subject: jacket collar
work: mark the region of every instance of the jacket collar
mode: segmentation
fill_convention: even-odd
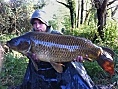
[[[47,28],[46,32],[51,33],[53,29],[52,26],[47,26]]]

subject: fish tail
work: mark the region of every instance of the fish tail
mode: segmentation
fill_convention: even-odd
[[[107,52],[103,50],[103,52],[99,57],[97,60],[98,64],[102,67],[102,69],[109,73],[110,75],[114,75],[114,66],[113,57]]]

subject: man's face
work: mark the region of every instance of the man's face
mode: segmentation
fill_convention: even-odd
[[[46,24],[45,24],[41,21],[37,19],[35,19],[33,23],[33,25],[34,31],[45,32],[46,32],[46,28],[47,28]]]

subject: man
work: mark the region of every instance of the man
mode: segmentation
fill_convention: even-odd
[[[29,63],[27,68],[26,73],[24,77],[22,85],[15,89],[96,89],[93,82],[89,76],[87,74],[85,69],[81,63],[77,62],[71,62],[63,63],[64,67],[63,65],[64,70],[63,73],[59,73],[55,71],[53,67],[52,67],[50,63],[39,61],[41,62],[36,61],[34,56],[33,54],[28,56],[29,60]],[[33,14],[32,15],[30,22],[32,24],[33,30],[33,31],[42,32],[46,32],[52,34],[57,34],[61,35],[63,34],[57,31],[52,29],[51,26],[48,25],[48,22],[46,18],[47,13],[41,10],[35,10]],[[35,68],[31,60],[32,59],[38,66],[38,72]]]

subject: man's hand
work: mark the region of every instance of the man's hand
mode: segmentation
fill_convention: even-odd
[[[83,62],[86,60],[88,60],[88,55],[85,55],[87,56],[83,58],[83,56],[79,56],[75,59],[74,60],[74,61]]]
[[[33,61],[38,61],[38,59],[36,55],[37,54],[32,53],[28,53],[27,56],[29,58],[35,60]]]

